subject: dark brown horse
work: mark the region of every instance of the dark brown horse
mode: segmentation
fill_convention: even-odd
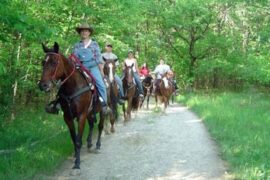
[[[117,107],[119,91],[118,92],[118,87],[117,83],[114,78],[116,69],[115,62],[114,60],[108,60],[103,57],[103,58],[105,62],[103,70],[106,78],[109,85],[108,100],[108,104],[112,111],[112,113],[110,113],[111,133],[115,132],[114,125],[115,122],[118,118],[118,112]]]
[[[173,92],[173,87],[172,83],[168,80],[167,74],[166,74],[161,78],[163,79],[157,80],[157,85],[156,85],[157,87],[155,95],[156,105],[157,106],[158,99],[162,102],[160,103],[164,103],[164,109],[166,109],[169,103],[170,98]]]
[[[151,75],[149,75],[144,78],[146,79],[143,79],[142,84],[144,92],[144,99],[143,99],[140,107],[142,107],[143,103],[147,96],[147,109],[149,109],[149,101],[151,94],[153,90],[153,79]]]
[[[56,83],[59,89],[58,95],[59,99],[58,100],[64,113],[64,119],[69,129],[72,140],[74,145],[75,153],[75,163],[73,169],[80,169],[80,151],[82,144],[82,138],[85,125],[87,118],[90,128],[89,133],[87,141],[87,147],[91,149],[92,143],[92,136],[95,119],[95,112],[101,112],[101,106],[95,94],[95,89],[92,78],[87,79],[81,70],[76,68],[74,61],[66,58],[59,52],[59,47],[57,43],[55,43],[53,49],[49,49],[43,44],[43,49],[46,54],[45,56],[45,60],[43,63],[43,70],[41,79],[39,83],[40,89],[48,93]],[[100,113],[100,119],[98,127],[98,138],[96,144],[96,149],[100,149],[101,143],[101,135],[103,128],[104,121],[104,117],[103,113]],[[75,117],[78,122],[78,130],[77,135],[74,123]]]
[[[127,108],[127,112],[125,112],[125,105],[123,105],[123,108],[125,121],[130,120],[131,116],[131,111],[137,111],[139,107],[140,101],[140,99],[138,95],[138,91],[136,87],[136,85],[134,81],[134,75],[133,68],[134,64],[131,66],[126,66],[125,64],[123,83],[123,87],[125,95],[125,99],[126,98],[128,103]]]

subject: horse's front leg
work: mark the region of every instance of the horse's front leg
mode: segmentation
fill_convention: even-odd
[[[149,103],[150,95],[147,95],[147,109],[149,109]]]
[[[156,103],[155,108],[157,108],[158,102],[158,98],[156,94],[155,97],[155,105]]]
[[[78,118],[78,134],[76,138],[76,152],[75,157],[76,155],[75,163],[73,169],[80,169],[80,151],[82,144],[82,138],[85,125],[87,113],[86,113],[88,111],[83,112]]]
[[[94,120],[95,122],[94,116],[93,114],[89,114],[87,118],[88,119],[89,129],[89,133],[87,139],[87,146],[88,150],[90,150],[92,146],[92,139],[94,124]]]
[[[125,104],[123,104],[122,107],[123,114],[124,118],[124,122],[128,121],[127,120],[127,114]]]
[[[129,97],[128,101],[127,114],[127,120],[130,120],[131,119],[131,115],[132,103],[132,97]]]
[[[100,150],[101,144],[101,137],[104,125],[104,121],[105,117],[103,113],[100,113],[100,119],[98,127],[98,138],[96,144],[96,150]]]
[[[113,108],[113,112],[111,113],[110,114],[110,120],[111,128],[110,129],[111,133],[114,133],[115,131],[114,125],[116,118],[115,112],[116,114],[117,112],[116,113],[117,109],[116,110],[114,106]]]
[[[64,118],[65,122],[67,125],[69,129],[71,138],[74,146],[74,155],[75,157],[77,153],[76,142],[76,133],[73,119],[69,116],[65,114],[64,113]]]

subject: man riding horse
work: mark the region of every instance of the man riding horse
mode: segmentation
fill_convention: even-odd
[[[99,46],[97,42],[91,39],[91,35],[93,34],[93,28],[87,24],[85,23],[86,24],[82,24],[78,27],[76,29],[81,38],[79,42],[74,45],[73,54],[80,60],[84,67],[88,69],[91,73],[93,76],[95,80],[95,84],[97,88],[99,96],[99,100],[101,103],[102,107],[102,111],[105,115],[112,111],[110,109],[107,105],[107,96],[106,87],[103,78],[104,76],[102,66],[103,63]],[[46,106],[46,111],[50,113],[58,113],[59,110],[57,104],[57,100],[52,103],[51,102],[47,108]]]
[[[160,60],[160,64],[156,67],[153,73],[154,73],[156,77],[153,84],[153,94],[155,94],[157,87],[157,86],[161,79],[166,73],[170,71],[170,67],[166,64],[165,63],[163,59],[161,58]]]
[[[105,61],[111,60],[115,61],[115,65],[118,66],[119,66],[119,64],[118,57],[113,53],[112,52],[113,48],[112,44],[108,43],[107,43],[105,48],[106,52],[103,53],[102,56],[105,63],[107,62]],[[114,77],[117,84],[119,88],[120,95],[119,100],[118,99],[119,104],[123,104],[124,102],[124,94],[122,81],[118,75],[116,73]]]

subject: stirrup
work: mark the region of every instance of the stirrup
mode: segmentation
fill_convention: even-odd
[[[58,104],[56,100],[51,102],[45,107],[45,111],[48,113],[53,114],[59,114],[60,108],[56,105]]]

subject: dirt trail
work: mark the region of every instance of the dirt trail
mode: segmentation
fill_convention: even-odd
[[[82,150],[81,174],[77,176],[71,176],[70,173],[73,162],[72,158],[68,159],[51,179],[60,179],[105,180],[157,180],[204,179],[225,179],[225,173],[226,169],[223,162],[217,154],[217,150],[206,129],[200,119],[186,108],[179,105],[173,105],[167,109],[166,113],[154,113],[151,111],[142,110],[137,113],[136,117],[124,126],[122,123],[118,123],[115,134],[103,136],[101,150],[100,154],[88,153],[85,146]]]

